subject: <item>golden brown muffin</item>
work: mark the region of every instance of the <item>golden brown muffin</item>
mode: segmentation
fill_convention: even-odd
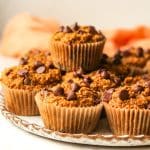
[[[101,56],[105,41],[105,38],[103,34],[95,29],[95,27],[91,26],[80,26],[76,23],[72,26],[61,26],[59,31],[54,34],[51,39],[50,45],[54,63],[54,65],[58,68],[63,69],[61,70],[71,71],[79,69],[81,67],[85,69],[83,70],[90,71],[96,69],[99,65],[99,61]]]

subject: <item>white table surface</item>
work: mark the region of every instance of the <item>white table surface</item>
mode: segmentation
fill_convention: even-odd
[[[150,147],[136,147],[132,148],[126,147],[128,148],[104,147],[90,146],[84,145],[72,144],[56,141],[42,138],[38,136],[33,135],[22,130],[18,128],[13,125],[7,120],[3,117],[1,113],[0,114],[0,150],[32,150],[36,149],[47,150],[51,150],[53,147],[53,150],[78,150],[82,149],[89,150],[95,150],[100,149],[104,150],[115,149],[122,149],[143,150],[149,150],[150,148]],[[4,68],[8,66],[16,64],[16,60],[0,56],[0,72]]]

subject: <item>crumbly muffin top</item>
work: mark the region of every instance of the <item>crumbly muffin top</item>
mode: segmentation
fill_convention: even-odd
[[[140,80],[142,81],[135,83],[137,84],[133,84],[130,86],[126,85],[122,87],[116,88],[111,94],[111,98],[109,102],[109,105],[113,106],[111,107],[119,108],[136,109],[150,109],[150,80],[148,81]]]
[[[92,43],[101,41],[105,40],[105,38],[103,34],[99,31],[96,30],[94,26],[81,26],[76,23],[71,26],[61,26],[58,32],[55,33],[52,37],[52,42],[53,40],[55,41],[62,42],[68,44],[73,44],[88,43]]]
[[[98,95],[96,91],[94,91],[88,87],[83,87],[78,84],[74,82],[70,83],[67,83],[71,85],[58,85],[55,87],[50,91],[44,90],[39,93],[41,98],[40,98],[43,102],[47,103],[51,103],[57,106],[68,107],[87,107],[94,106],[100,103],[100,98],[99,100]]]
[[[38,90],[46,86],[50,86],[50,87],[55,85],[61,81],[61,71],[55,68],[54,67],[51,61],[50,56],[47,51],[32,50],[27,53],[26,56],[22,57],[20,60],[20,65],[5,69],[2,73],[2,77],[1,81],[10,88],[19,89],[33,89]]]

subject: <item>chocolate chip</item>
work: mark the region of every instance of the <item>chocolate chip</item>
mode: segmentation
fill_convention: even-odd
[[[105,79],[110,79],[110,74],[105,70],[104,69],[101,73],[101,76]]]
[[[31,81],[28,77],[25,77],[23,81],[24,84],[26,85],[30,85]]]
[[[131,54],[130,50],[124,50],[126,51],[122,51],[122,56],[127,57],[131,55]]]
[[[129,99],[129,95],[128,91],[124,89],[125,90],[121,90],[119,94],[119,98],[122,100],[126,100]]]
[[[137,93],[141,93],[144,89],[144,87],[140,85],[138,85],[134,88],[134,92]]]
[[[21,58],[19,64],[22,65],[26,65],[28,63],[27,59],[23,58]]]
[[[102,56],[100,60],[101,65],[102,64],[106,64],[107,62],[108,55],[104,54],[102,54]]]
[[[24,69],[18,71],[18,75],[19,75],[23,77],[27,75],[28,74],[28,70]]]
[[[85,77],[83,80],[85,83],[89,85],[92,81],[93,80],[89,77]]]
[[[76,100],[77,98],[77,96],[75,92],[71,91],[68,93],[67,100]]]
[[[121,57],[122,59],[121,52],[119,50],[114,56],[112,60],[113,63],[116,64],[116,65],[121,63]]]
[[[67,27],[64,27],[63,32],[67,33],[71,33],[72,31],[72,30],[69,26],[65,26]]]
[[[103,101],[105,102],[109,102],[109,101],[112,97],[112,92],[113,94],[114,90],[113,88],[106,90],[103,95]]]
[[[102,101],[98,98],[97,98],[95,99],[94,100],[94,105],[96,105],[100,103]]]
[[[74,80],[70,79],[66,82],[71,83],[73,83],[73,81]]]
[[[148,104],[147,107],[147,109],[150,109],[150,104]]]
[[[39,61],[36,61],[34,64],[33,68],[34,70],[43,65],[44,64]]]
[[[39,67],[36,69],[36,72],[40,74],[40,73],[44,73],[46,69],[44,65]]]
[[[79,72],[81,71],[74,71],[73,74],[74,78],[75,77],[83,78],[83,75]]]
[[[89,32],[93,34],[96,34],[97,32],[94,26],[89,26]]]
[[[54,93],[55,96],[60,96],[64,95],[64,89],[63,88],[59,86],[59,87],[56,88],[53,93]]]
[[[77,30],[79,29],[78,23],[76,21],[72,26],[72,30],[76,31]]]
[[[45,51],[45,54],[46,56],[50,56],[51,54],[49,51]]]
[[[59,32],[63,32],[64,28],[64,26],[60,26],[59,28]]]
[[[12,71],[12,69],[10,69],[5,73],[6,75],[7,77]]]
[[[72,86],[72,91],[76,92],[77,91],[81,88],[80,87],[77,83],[72,83],[71,88]]]
[[[143,57],[144,53],[144,52],[143,48],[139,47],[138,49],[137,47],[136,54],[138,57]]]
[[[65,75],[66,73],[66,71],[61,70],[61,75]]]
[[[55,68],[53,64],[51,63],[50,62],[49,67],[50,69],[54,69]]]
[[[116,77],[116,78],[113,79],[114,83],[115,81],[116,86],[119,86],[121,83],[121,79]]]

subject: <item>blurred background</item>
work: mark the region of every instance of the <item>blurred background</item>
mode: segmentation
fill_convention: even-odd
[[[1,32],[8,19],[17,14],[21,12],[28,12],[34,15],[45,17],[49,17],[54,18],[58,20],[64,24],[70,24],[76,21],[77,21],[83,24],[93,24],[102,28],[107,28],[128,27],[132,27],[140,24],[149,25],[150,25],[150,1],[148,0],[0,0],[0,30]]]

